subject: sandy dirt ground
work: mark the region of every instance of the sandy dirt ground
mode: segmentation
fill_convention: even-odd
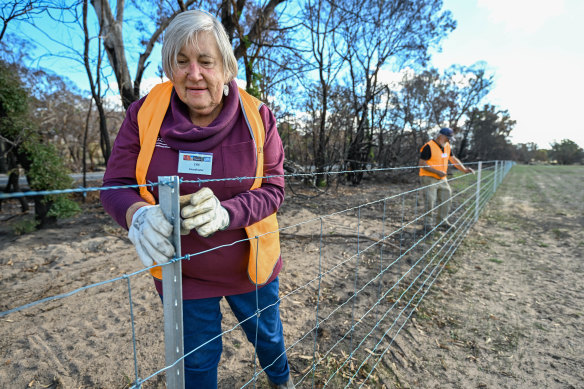
[[[407,325],[401,330],[373,377],[363,387],[382,388],[584,388],[584,294],[582,286],[584,235],[584,168],[517,167],[512,171]],[[59,222],[56,227],[18,236],[9,231],[18,219],[16,201],[3,203],[0,236],[0,311],[120,277],[65,298],[46,302],[0,318],[0,388],[128,388],[136,377],[132,336],[135,332],[138,376],[142,379],[164,367],[162,307],[148,274],[142,273],[126,278],[122,276],[140,270],[140,264],[124,231],[103,212],[94,192],[78,217]],[[352,324],[350,317],[366,311],[377,300],[376,293],[389,279],[367,286],[380,267],[378,250],[360,256],[356,264],[351,253],[376,240],[379,235],[399,226],[399,204],[411,210],[416,205],[413,196],[353,210],[354,206],[410,190],[412,185],[367,182],[362,188],[339,187],[315,198],[289,192],[280,213],[283,251],[285,263],[281,276],[282,314],[292,373],[300,387],[312,387],[312,376],[307,377],[312,355],[316,303],[321,301],[319,318],[325,317],[318,331],[318,353],[327,355],[315,380],[317,388],[335,371],[344,353],[335,344]],[[219,387],[234,388],[247,384],[256,368],[253,352],[227,307],[224,311],[224,349],[219,372]],[[143,388],[164,388],[164,373],[148,379]],[[353,285],[364,288],[356,304],[347,304]],[[398,241],[387,241],[385,251],[397,250]],[[318,275],[325,269],[327,275],[318,286]],[[326,387],[343,387],[334,378]],[[263,374],[256,387],[266,387]],[[355,369],[351,360],[344,372]],[[330,215],[324,222],[319,215]]]

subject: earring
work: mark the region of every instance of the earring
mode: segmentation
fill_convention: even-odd
[[[229,87],[228,85],[224,85],[223,88],[223,92],[224,96],[228,96],[229,92]]]

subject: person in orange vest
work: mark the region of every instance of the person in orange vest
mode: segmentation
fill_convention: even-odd
[[[282,267],[276,213],[284,199],[283,161],[284,151],[273,114],[267,106],[237,87],[234,79],[238,72],[238,65],[226,32],[218,20],[206,12],[190,10],[178,14],[166,28],[162,50],[163,69],[170,81],[154,87],[148,95],[130,105],[115,141],[103,181],[103,187],[123,187],[101,191],[101,200],[105,209],[127,232],[144,266],[166,263],[177,254],[169,239],[174,228],[165,218],[158,203],[158,187],[134,189],[137,185],[158,181],[159,176],[181,176],[181,255],[191,254],[190,259],[182,261],[185,384],[187,388],[218,388],[217,370],[222,351],[220,302],[224,297],[253,346],[272,388],[294,388],[287,357],[279,308],[279,273]],[[160,265],[151,269],[156,289],[163,299]],[[198,180],[207,180],[202,188]]]
[[[429,141],[420,149],[419,170],[420,182],[424,192],[425,204],[424,227],[427,232],[434,228],[434,209],[438,202],[437,216],[438,214],[437,226],[447,229],[453,226],[448,219],[450,208],[451,189],[447,180],[447,174],[449,161],[459,170],[465,173],[474,173],[474,170],[465,166],[459,159],[452,154],[450,141],[454,135],[453,129],[448,128],[441,128],[436,138]]]

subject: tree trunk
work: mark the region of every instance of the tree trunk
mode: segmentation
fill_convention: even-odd
[[[110,64],[114,71],[120,94],[124,108],[127,109],[131,103],[139,98],[139,94],[136,95],[134,86],[130,76],[129,70],[125,54],[125,49],[122,32],[123,22],[123,11],[125,4],[125,0],[118,0],[116,7],[118,14],[116,19],[112,13],[110,5],[107,0],[91,0],[91,3],[94,8],[101,27],[104,47],[108,57]]]
[[[19,183],[19,174],[17,170],[16,171],[12,171],[9,175],[7,184],[5,188],[4,187],[4,192],[7,193],[20,192]],[[20,202],[21,208],[21,212],[24,213],[28,212],[29,208],[28,203],[26,197],[18,197],[18,201]],[[0,202],[0,210],[1,208],[1,200]]]
[[[103,105],[101,93],[100,75],[101,69],[101,50],[99,50],[96,74],[97,74],[96,81],[94,82],[89,62],[89,38],[86,25],[87,21],[87,0],[84,1],[83,20],[85,37],[84,56],[84,62],[90,85],[93,99],[96,103],[97,108],[99,115],[100,145],[106,166],[111,154],[111,143],[107,127],[107,119]],[[102,35],[105,28],[101,21],[105,19],[102,15],[100,22],[100,36]],[[127,71],[127,64],[123,63],[125,68],[129,79],[129,74]],[[96,1],[91,4],[97,3],[103,6],[99,1]],[[106,14],[105,11],[99,13],[102,14]],[[123,50],[123,40],[122,42],[122,52]],[[87,123],[86,125],[86,133],[87,131]],[[85,158],[84,160],[84,168],[85,166]],[[111,12],[108,13],[111,17]],[[115,67],[112,62],[112,67]],[[120,33],[120,40],[121,38],[121,31]],[[118,72],[116,70],[116,77]],[[84,159],[85,157],[85,150],[84,152]],[[101,10],[104,8],[98,8]],[[96,8],[96,13],[98,9]]]
[[[48,197],[44,196],[34,196],[35,210],[35,219],[37,222],[37,228],[39,229],[50,226],[55,225],[57,221],[57,216],[48,216],[48,213],[54,202],[48,200]]]

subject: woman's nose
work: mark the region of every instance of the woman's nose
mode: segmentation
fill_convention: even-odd
[[[187,77],[191,79],[200,79],[201,77],[200,67],[198,63],[196,62],[191,62],[188,67],[187,70]]]

